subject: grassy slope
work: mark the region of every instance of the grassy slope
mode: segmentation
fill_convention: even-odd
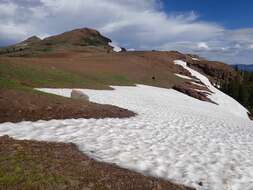
[[[97,75],[87,73],[83,74],[66,71],[55,67],[46,67],[39,65],[33,64],[26,64],[18,63],[14,60],[0,60],[0,88],[22,88],[35,87],[70,88],[81,88],[104,89],[110,89],[109,84],[126,85],[134,85],[134,81],[131,81],[127,78],[128,77],[118,73],[102,72]]]
[[[90,86],[103,87],[103,85],[95,81],[70,73],[54,69],[48,69],[37,67],[31,67],[27,66],[25,67],[11,64],[1,63],[0,66],[0,86],[8,88],[27,87],[57,87],[61,88],[72,87],[88,87]]]
[[[175,76],[173,73],[178,72],[178,68],[172,63],[171,58],[174,56],[155,52],[143,53],[142,52],[117,54],[113,53],[102,53],[86,52],[80,53],[78,52],[60,53],[46,54],[40,57],[20,58],[22,57],[12,58],[0,57],[0,76],[17,81],[23,85],[35,87],[56,87],[75,88],[109,89],[109,85],[126,85],[143,84],[161,87],[170,88],[175,84],[184,81],[180,78]],[[155,75],[155,80],[151,79]]]

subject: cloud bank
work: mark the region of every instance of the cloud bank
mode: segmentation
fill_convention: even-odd
[[[177,50],[190,53],[195,53],[208,58],[224,61],[231,63],[240,63],[251,64],[253,49],[253,29],[228,30],[220,25],[200,20],[197,14],[193,12],[175,14],[164,12],[162,1],[156,0],[77,0],[70,1],[68,0],[2,0],[0,3],[0,46],[6,45],[20,41],[32,35],[37,35],[43,38],[47,36],[60,33],[77,28],[89,27],[97,29],[103,34],[122,46],[131,49],[140,49],[145,50],[149,49],[168,50]]]

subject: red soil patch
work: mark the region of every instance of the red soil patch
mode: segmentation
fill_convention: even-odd
[[[1,89],[0,92],[0,122],[17,122],[25,120],[31,121],[42,120],[60,119],[79,118],[107,118],[105,117],[122,118],[135,116],[135,113],[125,109],[110,105],[104,105],[88,102],[84,102],[76,100],[60,97],[52,95],[47,95],[43,93],[26,91],[14,90],[5,90]]]
[[[175,85],[172,87],[173,89],[188,95],[194,98],[199,99],[199,100],[208,102],[213,103],[217,104],[214,102],[209,98],[207,96],[212,93],[208,88],[204,86],[200,86],[195,84],[193,84],[190,82],[186,82],[184,83],[179,85]],[[202,91],[199,91],[200,90]],[[203,92],[204,91],[206,92]]]

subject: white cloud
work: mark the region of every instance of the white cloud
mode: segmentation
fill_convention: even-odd
[[[163,9],[163,1],[157,0],[78,0],[71,1],[65,0],[5,0],[0,1],[0,45],[20,41],[32,35],[45,36],[52,35],[76,28],[89,27],[97,29],[104,34],[123,47],[130,49],[152,49],[175,50],[196,53],[212,58],[216,58],[217,52],[221,51],[231,55],[240,55],[240,51],[248,49],[253,42],[253,29],[227,30],[223,27],[214,23],[204,22],[199,20],[198,15],[194,12],[182,13],[178,14],[166,13]],[[222,50],[223,46],[227,48]]]
[[[18,6],[16,4],[9,2],[2,2],[4,3],[0,3],[0,17],[3,17],[14,16],[16,9],[17,11]]]
[[[235,46],[233,47],[237,48],[241,48],[241,45],[239,44],[235,44]]]
[[[161,8],[162,6],[160,1],[156,0],[147,1],[143,0],[136,1],[134,0],[77,0],[73,1],[65,0],[40,0],[41,3],[31,7],[27,1],[23,1],[23,4],[18,4],[16,0],[11,2],[16,5],[17,9],[14,16],[8,19],[20,27],[20,22],[24,22],[23,26],[30,26],[31,29],[22,37],[27,37],[32,34],[32,32],[38,35],[47,33],[54,34],[79,27],[92,27],[98,29],[104,34],[112,38],[123,46],[130,48],[134,48],[138,49],[143,48],[149,48],[153,46],[161,46],[162,43],[171,41],[184,40],[190,38],[195,41],[203,40],[218,35],[219,32],[223,31],[223,28],[217,25],[197,21],[197,15],[193,12],[175,15],[167,15]],[[16,18],[21,17],[27,18],[24,21]],[[26,29],[20,29],[23,31]]]
[[[198,48],[203,49],[209,49],[209,45],[208,47],[207,43],[203,42],[199,42],[197,45]]]

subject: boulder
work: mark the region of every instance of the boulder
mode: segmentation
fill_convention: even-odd
[[[79,100],[84,100],[82,101],[88,102],[89,100],[89,96],[82,92],[83,91],[77,90],[72,90],[71,94],[71,98]]]

